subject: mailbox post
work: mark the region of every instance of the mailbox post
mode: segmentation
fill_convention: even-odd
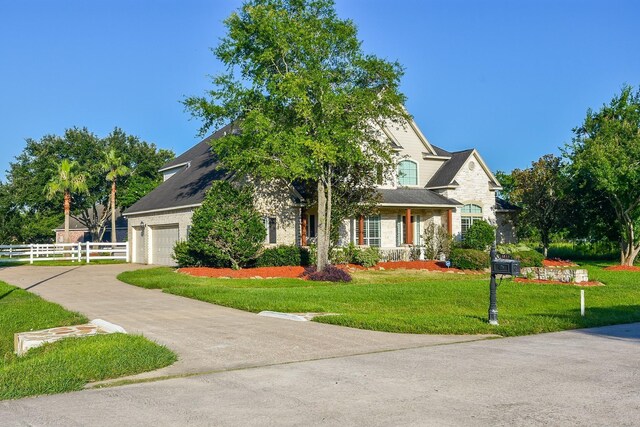
[[[497,294],[497,288],[496,277],[498,274],[516,276],[520,274],[520,264],[517,260],[500,258],[497,255],[496,246],[495,241],[491,247],[490,256],[491,271],[490,282],[490,301],[488,315],[489,324],[494,325],[498,325]]]

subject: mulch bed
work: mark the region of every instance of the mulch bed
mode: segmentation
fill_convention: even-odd
[[[189,275],[201,277],[228,278],[302,278],[304,271],[304,267],[296,266],[286,266],[282,267],[265,267],[249,268],[238,270],[227,268],[194,267],[182,268],[178,269],[178,272]],[[479,274],[475,271],[465,271],[453,268],[447,268],[443,262],[431,261],[399,261],[395,262],[381,262],[370,270],[395,270],[399,269],[418,270],[422,270],[471,274]],[[348,271],[363,270],[367,270],[363,266],[350,264],[348,265],[338,265],[337,267],[342,268]]]
[[[569,285],[574,286],[585,287],[604,286],[604,284],[600,282],[596,281],[591,281],[578,283],[570,282],[564,282],[547,280],[529,279],[519,277],[514,279],[515,282],[520,283],[550,284],[551,285]]]
[[[554,259],[546,259],[544,260],[543,261],[543,266],[546,267],[574,267],[578,265],[568,260]]]
[[[640,271],[640,267],[636,266],[629,266],[615,265],[617,266],[612,266],[604,268],[604,270],[611,271],[631,271],[636,272]]]

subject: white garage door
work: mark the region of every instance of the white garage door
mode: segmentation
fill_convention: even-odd
[[[133,262],[138,263],[146,263],[146,247],[144,238],[143,227],[133,227],[134,245],[134,251]]]
[[[174,245],[179,239],[179,232],[178,225],[169,225],[165,226],[157,226],[152,228],[152,249],[153,255],[150,261],[151,264],[167,265],[171,266],[176,264],[175,261],[172,257]]]

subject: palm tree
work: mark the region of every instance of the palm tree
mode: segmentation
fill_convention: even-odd
[[[109,150],[104,152],[103,162],[101,164],[101,169],[107,173],[106,180],[111,182],[110,208],[111,210],[111,239],[112,243],[117,243],[116,226],[116,182],[118,178],[128,175],[130,173],[130,169],[117,154],[116,149],[112,148]]]
[[[45,188],[46,196],[48,200],[52,199],[59,193],[63,193],[64,197],[63,207],[65,216],[64,233],[64,242],[69,243],[69,222],[71,202],[71,197],[72,193],[83,192],[87,192],[86,177],[85,173],[79,171],[79,164],[75,161],[70,161],[64,158],[57,166],[56,174],[50,179]]]

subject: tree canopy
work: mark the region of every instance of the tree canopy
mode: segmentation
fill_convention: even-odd
[[[589,210],[593,223],[608,224],[608,230],[613,230],[620,244],[622,264],[632,265],[640,249],[639,227],[640,223],[640,90],[635,90],[630,86],[624,86],[619,95],[614,96],[610,103],[603,105],[599,111],[588,110],[582,125],[574,129],[575,136],[571,145],[567,147],[567,157],[571,163],[570,172],[576,188],[589,200],[602,208]]]
[[[224,167],[242,174],[249,174],[264,180],[279,179],[287,182],[306,181],[315,184],[318,209],[318,269],[323,269],[327,263],[332,220],[336,215],[332,212],[333,184],[339,176],[347,180],[352,165],[375,174],[377,164],[391,170],[393,163],[390,142],[380,130],[385,123],[405,121],[409,118],[402,105],[405,99],[399,90],[399,82],[403,72],[400,64],[364,54],[353,21],[338,18],[332,0],[249,0],[226,20],[227,33],[213,53],[226,67],[226,72],[213,77],[214,88],[204,97],[192,97],[185,100],[186,108],[203,122],[201,133],[232,121],[239,130],[212,142],[213,148]],[[365,187],[371,184],[360,180]]]
[[[56,167],[62,160],[75,161],[86,175],[87,192],[74,195],[72,213],[93,232],[97,233],[100,226],[104,226],[109,210],[100,215],[96,207],[100,205],[107,206],[111,185],[106,179],[101,167],[105,151],[114,150],[133,174],[118,180],[118,186],[121,196],[118,200],[120,208],[126,208],[161,182],[161,177],[157,170],[174,156],[172,151],[159,149],[153,144],[143,141],[116,128],[104,138],[99,137],[85,128],[70,128],[62,135],[47,135],[38,140],[27,138],[25,147],[10,165],[5,181],[0,184],[0,206],[8,218],[0,223],[0,237],[3,242],[47,242],[53,239],[52,230],[61,224],[63,217],[61,208],[63,195],[59,195],[48,201],[43,190],[55,172]]]
[[[566,194],[561,172],[563,166],[559,157],[550,154],[542,156],[539,160],[532,162],[531,167],[523,170],[516,169],[511,172],[512,186],[510,190],[510,200],[522,208],[519,216],[518,223],[521,228],[531,228],[537,231],[541,239],[544,255],[546,256],[552,234],[561,230],[566,223],[565,219],[566,207]]]

